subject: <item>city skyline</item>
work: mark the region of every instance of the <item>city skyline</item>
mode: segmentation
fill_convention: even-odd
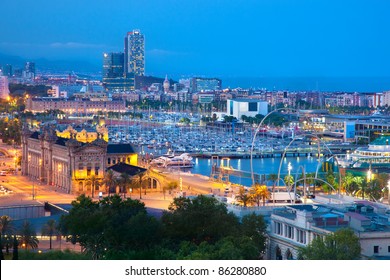
[[[84,2],[55,3],[44,0],[32,3],[25,1],[12,2],[7,0],[2,4],[3,16],[0,20],[0,24],[7,27],[0,30],[0,53],[25,57],[29,59],[72,60],[85,61],[96,65],[96,69],[101,70],[102,56],[103,52],[123,52],[123,35],[134,29],[140,29],[147,39],[145,52],[146,62],[146,75],[168,76],[181,75],[199,75],[221,77],[385,77],[390,76],[390,58],[386,49],[390,42],[386,13],[390,3],[378,0],[369,5],[364,1],[315,1],[300,1],[293,3],[285,0],[271,1],[246,1],[245,5],[239,1],[192,1],[183,3],[179,1],[150,1],[143,3],[136,1],[116,1],[109,7],[102,1]],[[310,86],[315,90],[315,84]]]

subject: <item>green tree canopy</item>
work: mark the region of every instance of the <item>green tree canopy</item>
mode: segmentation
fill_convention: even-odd
[[[238,225],[238,218],[231,213],[228,212],[225,206],[216,200],[216,199],[204,196],[199,196],[193,199],[181,197],[175,198],[169,208],[169,211],[164,212],[162,219],[163,226],[167,236],[175,240],[182,240],[193,241],[199,245],[202,241],[215,242],[224,236],[236,233]]]
[[[61,230],[68,238],[74,242],[78,242],[93,259],[112,258],[122,258],[130,248],[143,249],[154,245],[160,239],[160,224],[152,217],[147,215],[145,206],[141,201],[129,199],[123,200],[120,196],[116,195],[106,197],[99,201],[92,201],[91,198],[81,195],[72,204],[73,208],[70,211],[68,215],[62,217],[60,224]]]
[[[300,249],[300,255],[303,259],[312,260],[351,260],[358,259],[360,256],[361,248],[358,237],[354,234],[353,230],[349,229],[341,229],[332,234],[328,235],[323,238],[316,238],[306,247]]]

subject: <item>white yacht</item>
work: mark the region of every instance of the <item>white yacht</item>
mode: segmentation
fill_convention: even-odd
[[[176,156],[172,156],[168,157],[164,156],[159,157],[151,161],[151,164],[157,166],[157,167],[170,168],[189,168],[193,167],[194,163],[193,162],[193,158],[187,153],[183,153],[183,154]]]

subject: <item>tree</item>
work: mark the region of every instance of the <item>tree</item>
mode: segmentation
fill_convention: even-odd
[[[87,185],[91,186],[91,195],[93,199],[94,197],[95,190],[98,190],[101,184],[101,180],[97,177],[94,175],[92,175],[87,179],[86,184]]]
[[[3,248],[3,244],[2,239],[4,238],[0,237],[0,260],[4,260]]]
[[[331,191],[338,188],[336,178],[333,172],[331,170],[327,172],[326,177],[326,182],[327,180],[328,184],[323,184],[323,189],[329,193],[333,192]],[[334,188],[333,189],[332,188],[328,185],[330,185]]]
[[[58,230],[56,222],[54,219],[49,219],[44,225],[42,229],[42,235],[47,236],[49,236],[49,248],[51,251],[52,247],[52,237],[57,234],[58,234]]]
[[[353,230],[347,228],[345,229],[341,229],[332,234],[327,235],[323,238],[318,237],[313,240],[311,244],[306,247],[300,249],[299,252],[300,256],[304,259],[311,260],[354,260],[360,258],[361,248],[359,241],[359,238],[354,234]]]
[[[291,189],[294,184],[294,179],[292,175],[287,175],[284,177],[284,181],[286,186],[290,191]]]
[[[120,176],[119,180],[120,192],[125,194],[123,195],[126,197],[127,190],[130,185],[131,185],[131,181],[132,181],[130,177],[127,173],[122,173]]]
[[[0,217],[0,236],[2,240],[2,245],[1,247],[0,245],[1,250],[3,248],[2,246],[5,246],[6,248],[6,252],[8,255],[9,251],[9,247],[11,246],[12,241],[11,236],[14,232],[15,231],[15,227],[13,225],[12,221],[10,217],[6,215],[4,215]]]
[[[237,118],[233,116],[226,116],[228,115],[224,116],[224,122],[228,123],[237,122]]]
[[[351,173],[347,173],[346,176],[344,176],[342,180],[342,184],[343,188],[347,194],[350,193],[352,193],[352,189],[354,178],[354,177]]]
[[[262,254],[265,252],[266,244],[266,230],[267,226],[263,217],[263,216],[252,213],[253,214],[246,215],[242,218],[241,223],[241,235],[249,237],[254,243],[256,247],[258,256],[260,255],[258,254]]]
[[[107,194],[110,195],[111,192],[114,192],[115,184],[116,186],[115,178],[114,174],[112,170],[109,170],[105,173],[102,184],[103,183],[105,185]]]
[[[132,182],[131,184],[132,188],[139,189],[140,199],[142,199],[142,187],[144,183],[145,179],[146,172],[140,172],[135,176],[133,177]]]
[[[355,177],[354,176],[353,182],[354,186],[356,189],[354,193],[353,192],[353,196],[357,196],[359,192],[362,192],[362,196],[364,200],[364,184],[366,183],[363,177],[359,176]]]
[[[250,190],[250,195],[252,199],[252,201],[256,202],[256,203],[259,208],[260,204],[260,201],[263,201],[263,206],[265,206],[265,204],[266,200],[270,198],[270,193],[266,185],[261,185],[257,183],[255,183]]]
[[[163,187],[164,201],[165,199],[165,194],[168,189],[169,193],[170,195],[171,193],[171,192],[177,188],[178,188],[178,182],[176,181],[172,181],[170,182]]]
[[[383,195],[383,187],[380,186],[380,181],[377,179],[379,178],[376,178],[371,180],[367,183],[367,187],[366,192],[367,196],[371,198],[376,201],[380,199]]]
[[[247,205],[252,203],[253,201],[253,200],[251,196],[248,192],[244,187],[240,187],[238,195],[237,194],[236,199],[239,203],[243,204],[244,207],[247,207]]]
[[[138,200],[126,199],[122,199],[118,194],[105,197],[98,201],[94,201],[90,198],[83,195],[79,196],[76,201],[72,202],[72,208],[67,216],[62,216],[60,223],[61,232],[70,240],[74,243],[78,242],[89,256],[93,259],[125,259],[131,250],[135,250],[140,251],[149,249],[159,242],[161,235],[160,224],[155,218],[148,215],[144,204]]]
[[[15,235],[13,237],[13,252],[12,259],[14,260],[18,260],[19,258],[18,248],[19,244],[17,239]]]
[[[23,223],[21,228],[19,232],[19,242],[24,246],[27,251],[28,247],[32,248],[30,249],[35,249],[38,247],[39,241],[37,238],[36,233],[34,229],[29,221],[25,220]]]
[[[214,198],[201,195],[193,199],[183,197],[175,198],[169,207],[169,211],[165,211],[161,219],[165,235],[172,240],[173,244],[182,241],[190,241],[199,244],[205,241],[209,243],[214,243],[225,236],[232,235],[236,235],[239,225],[238,218],[233,214],[228,212],[225,205]]]
[[[278,175],[276,174],[269,174],[268,177],[268,181],[269,179],[272,183],[272,191],[273,193],[278,180]]]

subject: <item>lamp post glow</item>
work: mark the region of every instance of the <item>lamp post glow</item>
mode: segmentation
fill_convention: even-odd
[[[367,182],[370,182],[371,181],[372,173],[371,169],[370,168],[367,172]]]
[[[368,171],[367,172],[367,183],[369,183],[371,181],[372,177],[371,165],[370,163],[370,167]],[[362,184],[362,198],[364,201],[364,184]]]
[[[291,174],[292,166],[290,161],[288,164],[288,185],[290,191],[291,185]]]
[[[387,185],[388,191],[388,203],[390,206],[390,180],[389,180]]]

